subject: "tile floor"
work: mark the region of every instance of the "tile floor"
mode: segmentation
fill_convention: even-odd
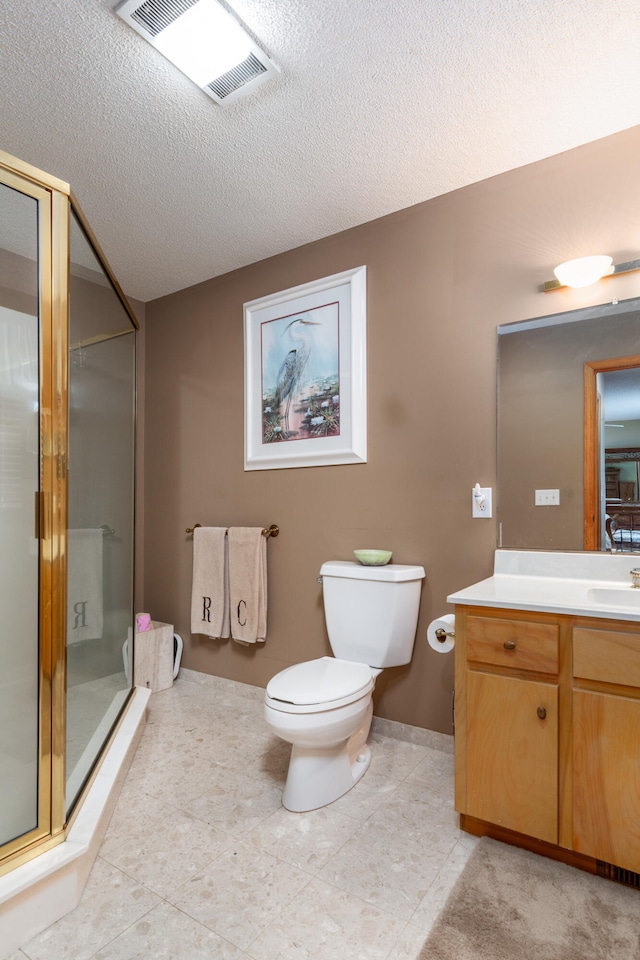
[[[347,795],[325,808],[306,814],[292,814],[280,802],[290,747],[268,733],[262,719],[263,690],[203,676],[201,682],[179,679],[172,689],[151,696],[147,725],[79,907],[13,954],[8,960],[231,960],[414,960],[477,840],[460,832],[453,808],[452,737],[396,726],[414,737],[402,740],[379,733],[393,725],[378,722],[371,736],[373,759],[368,773]]]

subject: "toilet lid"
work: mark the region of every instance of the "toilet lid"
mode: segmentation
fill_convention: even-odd
[[[265,691],[269,698],[298,705],[311,705],[331,702],[362,693],[363,696],[373,685],[372,671],[369,665],[328,657],[323,658],[294,665],[283,670],[270,680]]]

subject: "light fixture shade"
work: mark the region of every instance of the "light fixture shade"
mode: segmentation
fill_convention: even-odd
[[[184,73],[218,104],[225,105],[245,94],[279,72],[278,68],[255,43],[238,22],[217,0],[123,0],[115,9],[115,13]]]
[[[214,0],[199,0],[155,36],[155,47],[201,88],[246,60],[251,52],[250,40],[236,21]]]
[[[559,283],[565,286],[578,288],[592,285],[603,277],[612,273],[614,269],[612,257],[604,255],[595,255],[574,259],[563,263],[554,268],[554,273]]]

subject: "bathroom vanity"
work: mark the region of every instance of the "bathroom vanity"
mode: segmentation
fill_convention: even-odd
[[[497,550],[494,576],[447,598],[456,605],[455,642],[456,807],[464,830],[514,843],[606,875],[617,876],[621,870],[640,874],[640,589],[634,589],[629,571],[634,561],[627,555],[549,553]]]

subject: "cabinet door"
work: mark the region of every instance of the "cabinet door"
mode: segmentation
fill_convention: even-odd
[[[467,803],[465,812],[469,815],[556,844],[558,837],[558,685],[467,671]]]
[[[573,706],[574,725],[573,738],[573,825],[575,850],[631,871],[640,872],[640,700],[587,691],[574,691]]]

